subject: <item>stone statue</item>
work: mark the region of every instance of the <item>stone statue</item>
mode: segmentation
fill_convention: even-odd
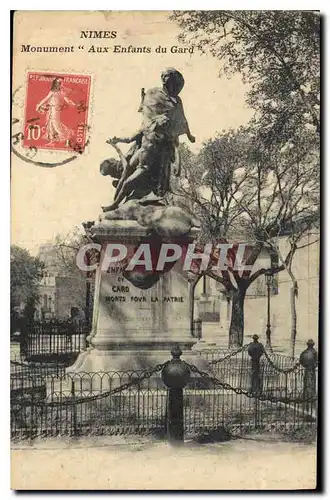
[[[113,184],[116,188],[114,201],[110,206],[102,207],[104,213],[117,210],[123,201],[138,200],[142,204],[159,204],[159,202],[169,190],[170,184],[171,164],[175,175],[180,175],[180,161],[178,152],[179,136],[185,133],[191,142],[195,142],[195,138],[191,133],[184,112],[182,103],[179,94],[184,85],[184,79],[180,72],[170,67],[161,74],[163,88],[152,88],[145,93],[142,88],[142,98],[139,110],[143,116],[142,124],[139,130],[130,137],[124,138],[115,137],[106,141],[115,148],[121,160],[109,159],[101,163],[100,170],[103,175],[109,175],[114,178]],[[135,142],[125,156],[117,146],[118,142],[129,143]]]

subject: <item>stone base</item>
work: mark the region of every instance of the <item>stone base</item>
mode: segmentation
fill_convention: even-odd
[[[93,373],[98,372],[135,371],[152,370],[157,364],[161,364],[171,359],[171,355],[170,351],[174,347],[175,343],[168,342],[168,345],[150,348],[150,346],[131,346],[128,348],[122,348],[114,350],[108,350],[104,351],[93,348],[89,348],[86,352],[81,353],[74,364],[66,369],[66,373],[77,373],[84,372]],[[182,359],[188,354],[193,355],[192,351],[186,349],[180,343],[180,346],[183,351],[184,355]]]
[[[92,230],[93,240],[101,244],[100,261],[96,272],[92,331],[88,339],[91,347],[85,352],[81,353],[75,363],[66,370],[69,380],[76,376],[78,383],[91,391],[107,391],[112,385],[112,377],[106,374],[110,372],[121,372],[119,379],[128,378],[123,372],[149,371],[171,359],[171,349],[178,344],[183,353],[182,360],[205,368],[202,358],[191,349],[198,340],[191,337],[189,326],[190,322],[188,283],[187,277],[182,270],[182,264],[178,261],[164,273],[153,272],[154,282],[149,281],[150,276],[146,271],[138,278],[123,271],[120,266],[109,266],[108,253],[108,244],[116,243],[126,244],[130,254],[148,235],[148,230],[134,221],[109,221],[93,226]],[[155,253],[160,252],[159,239],[151,239],[148,244]],[[194,240],[197,232],[192,231],[184,237],[184,245]],[[102,372],[106,375],[102,378],[98,372]],[[160,378],[160,372],[155,376]],[[83,379],[83,384],[78,381]]]
[[[101,350],[91,347],[79,355],[75,363],[66,369],[67,376],[57,380],[52,379],[51,384],[47,384],[47,397],[53,397],[61,394],[61,398],[71,397],[74,382],[75,391],[81,397],[86,397],[113,389],[131,380],[135,376],[145,371],[152,371],[156,366],[172,359],[171,350],[178,343],[169,340],[161,342],[157,341],[152,344],[137,345],[118,348],[111,350]],[[181,359],[203,371],[208,371],[208,364],[197,352],[191,349],[192,340],[185,342],[179,342],[182,353]],[[161,379],[161,369],[152,375],[147,383],[149,387],[158,387],[163,386]]]
[[[128,346],[120,346],[113,350],[100,350],[92,347],[80,354],[75,363],[65,370],[71,380],[77,376],[77,380],[85,379],[84,386],[86,390],[97,391],[101,389],[100,384],[102,385],[102,390],[109,390],[110,386],[110,380],[114,372],[118,372],[121,378],[125,377],[125,372],[136,372],[149,371],[153,370],[156,366],[172,359],[171,350],[178,342],[167,340],[162,342],[158,341],[142,345],[141,343]],[[183,353],[181,359],[187,363],[196,365],[199,369],[203,370],[207,369],[207,364],[204,359],[199,356],[197,352],[191,350],[192,341],[186,342],[179,342],[180,347]],[[110,376],[93,376],[99,372],[107,374],[110,373]],[[153,376],[158,379],[161,375],[160,371]]]

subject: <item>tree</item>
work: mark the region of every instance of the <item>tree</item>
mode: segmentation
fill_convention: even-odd
[[[266,183],[260,182],[258,174],[256,189],[258,194],[257,201],[252,202],[249,207],[244,207],[250,218],[248,230],[256,241],[261,241],[268,251],[277,255],[280,263],[280,270],[286,270],[292,282],[292,286],[290,294],[291,314],[291,334],[292,356],[294,356],[295,344],[297,332],[296,298],[298,297],[298,283],[292,269],[292,264],[296,251],[306,246],[303,242],[306,235],[317,227],[319,219],[319,174],[318,155],[313,138],[307,133],[301,139],[297,148],[286,145],[280,149],[274,147],[263,152],[262,158],[263,163],[262,170],[265,164],[269,166]],[[287,255],[285,258],[279,244],[280,239],[286,239]],[[318,235],[307,244],[314,244],[318,239]],[[262,151],[262,146],[258,144],[258,152]]]
[[[43,265],[40,260],[34,257],[25,249],[12,244],[11,248],[10,291],[11,297],[10,301],[11,317],[11,330],[15,331],[18,327],[19,320],[20,316],[18,310],[23,308],[25,318],[29,320],[33,319],[34,308],[38,298],[38,292],[39,282],[42,275]]]
[[[290,338],[291,342],[291,356],[295,358],[295,348],[297,333],[297,321],[296,300],[298,297],[298,282],[292,268],[293,258],[296,251],[297,250],[313,244],[318,241],[318,233],[314,233],[313,240],[307,243],[298,245],[299,240],[301,242],[306,234],[310,236],[310,231],[305,231],[304,226],[300,227],[298,226],[290,235],[288,239],[291,251],[291,258],[285,261],[279,243],[278,238],[270,238],[269,245],[275,252],[284,268],[287,272],[291,280],[292,284],[290,292],[291,320],[291,334]],[[314,220],[312,226],[314,226],[315,222]]]
[[[199,154],[195,156],[186,152],[183,156],[183,178],[177,194],[184,200],[189,200],[190,207],[202,222],[201,242],[247,242],[243,263],[248,266],[254,266],[263,248],[267,249],[270,255],[276,253],[281,258],[278,266],[273,267],[273,274],[286,270],[292,275],[292,259],[299,247],[298,243],[318,219],[318,194],[319,190],[318,169],[314,151],[307,136],[298,150],[294,148],[265,148],[258,135],[258,131],[250,126],[236,131],[222,132],[216,138],[205,143]],[[208,268],[204,273],[221,283],[232,295],[232,314],[229,335],[229,346],[242,345],[244,332],[244,302],[247,290],[252,283],[268,269],[263,268],[255,271],[235,269],[237,245],[228,251],[228,270],[215,273],[211,268],[216,259],[216,255]],[[285,256],[279,253],[278,237],[286,237],[289,242],[289,250]],[[197,282],[202,273],[195,278]]]
[[[293,140],[300,137],[307,127],[319,134],[320,130],[319,108],[320,34],[320,17],[318,13],[309,11],[176,11],[172,17],[181,27],[180,39],[184,42],[193,44],[203,53],[209,52],[223,63],[222,72],[229,76],[239,72],[247,86],[247,104],[256,111],[256,118],[262,127],[265,139],[269,136],[272,143],[276,140]]]
[[[86,322],[89,324],[91,320],[93,301],[92,299],[91,284],[95,276],[95,272],[89,272],[85,273],[78,268],[76,261],[77,253],[82,246],[90,242],[87,236],[83,234],[80,229],[74,228],[70,233],[64,236],[57,236],[55,242],[54,246],[56,250],[56,264],[57,272],[62,276],[70,278],[76,282],[76,293],[77,303],[82,311],[84,310]],[[86,264],[95,262],[97,256],[95,251],[90,250],[89,252],[86,252],[86,258],[90,260]]]
[[[305,11],[178,11],[171,16],[181,27],[180,39],[185,43],[192,43],[203,53],[209,52],[222,63],[222,72],[228,76],[239,72],[247,86],[246,99],[249,106],[255,110],[253,118],[244,132],[223,134],[205,145],[194,166],[190,158],[187,166],[195,173],[185,181],[188,186],[185,195],[192,197],[195,208],[205,222],[204,232],[212,233],[213,237],[244,236],[252,243],[245,258],[245,264],[254,264],[262,248],[266,247],[279,256],[281,264],[272,271],[278,272],[284,269],[288,271],[293,283],[292,302],[292,342],[296,335],[295,300],[297,293],[297,284],[292,272],[292,259],[303,237],[317,221],[319,208],[319,184],[318,155],[320,124],[319,111],[320,22],[318,13]],[[253,273],[240,273],[229,268],[228,272],[217,277],[233,294],[233,312],[229,335],[230,345],[241,344],[243,339],[244,317],[244,299],[248,286],[266,271],[261,269]],[[285,257],[280,254],[277,239],[285,233],[289,243],[289,251]],[[194,189],[194,179],[198,183]]]

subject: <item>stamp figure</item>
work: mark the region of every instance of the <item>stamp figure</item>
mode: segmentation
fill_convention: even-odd
[[[73,150],[77,152],[83,152],[86,145],[87,125],[91,77],[84,75],[55,74],[37,73],[28,73],[25,109],[25,115],[23,137],[23,147],[30,148],[60,150]]]

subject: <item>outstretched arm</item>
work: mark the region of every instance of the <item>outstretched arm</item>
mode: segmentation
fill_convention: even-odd
[[[190,142],[195,143],[196,138],[192,134],[190,130],[189,125],[186,119],[186,126],[187,130],[186,134]]]
[[[136,132],[136,133],[129,137],[119,138],[120,137],[115,137],[108,139],[108,143],[114,146],[115,144],[119,142],[124,143],[130,143],[136,141],[139,137],[141,133],[140,129],[139,131]]]
[[[195,136],[192,135],[190,131],[189,127],[188,125],[188,129],[187,136],[188,138],[191,143],[195,143],[196,139]]]
[[[114,147],[114,148],[118,154],[124,170],[123,171],[125,172],[128,166],[128,162],[127,162],[126,158],[118,146],[117,147],[116,141],[113,140],[117,138],[111,139],[109,138],[106,142]]]
[[[121,162],[123,166],[123,171],[120,179],[117,186],[114,198],[115,203],[116,202],[120,193],[122,192],[122,188],[124,183],[131,173],[132,167],[128,162],[126,158],[120,149],[113,140],[109,139],[106,142],[110,144],[114,147],[118,154]]]
[[[178,100],[178,105],[180,106],[182,115],[184,121],[186,132],[186,134],[190,142],[194,143],[196,139],[195,138],[192,134],[190,130],[189,125],[184,112],[182,101],[179,97]]]
[[[74,106],[76,106],[76,103],[69,99],[70,98],[64,97],[64,101],[68,104]]]
[[[50,98],[52,95],[52,91],[50,91],[47,96],[38,103],[36,107],[36,111],[39,111],[42,106],[47,103],[47,102]]]

